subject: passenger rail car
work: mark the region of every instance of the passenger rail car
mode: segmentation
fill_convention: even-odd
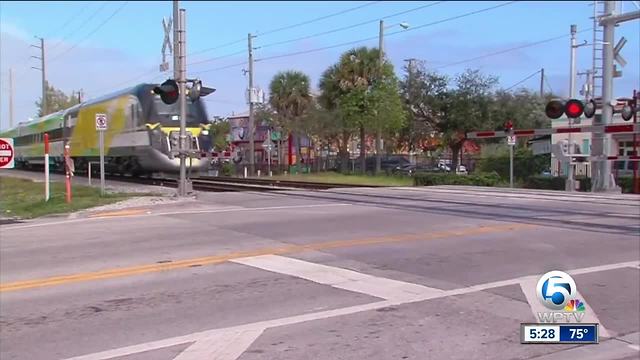
[[[107,114],[108,128],[104,133],[105,153],[105,170],[109,173],[139,175],[155,173],[179,173],[179,158],[172,153],[178,147],[179,133],[179,103],[167,105],[152,90],[157,84],[143,84],[98,98],[17,126],[1,134],[0,137],[14,138],[16,166],[21,168],[44,163],[44,133],[49,135],[51,165],[62,169],[64,162],[64,145],[68,143],[76,171],[85,171],[89,163],[99,161],[99,137],[95,121],[96,114]],[[196,149],[196,154],[186,161],[192,172],[204,171],[209,165],[204,156],[210,149],[209,125],[205,108],[200,99],[193,101],[187,97],[187,132],[193,138],[192,149]]]

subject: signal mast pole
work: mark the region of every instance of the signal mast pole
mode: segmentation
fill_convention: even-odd
[[[189,147],[187,146],[186,125],[186,71],[186,13],[185,9],[179,9],[179,28],[178,32],[179,36],[179,76],[177,80],[179,87],[180,119],[179,147],[180,169],[179,196],[186,196],[190,190],[188,182],[186,178],[186,152]]]

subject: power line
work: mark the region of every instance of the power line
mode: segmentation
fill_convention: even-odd
[[[549,89],[552,94],[554,92],[548,81],[546,75],[544,78],[544,81],[546,85]]]
[[[518,2],[516,1],[511,1],[509,2],[486,8],[443,19],[437,21],[424,24],[404,30],[395,31],[388,34],[385,36],[390,36],[431,26],[473,15],[492,10]],[[369,41],[374,39],[378,39],[378,35],[366,38],[318,48],[271,56],[255,60],[255,62],[299,55],[326,50],[338,47]]]
[[[206,52],[222,48],[246,41],[246,37],[241,39],[235,40],[230,42],[213,47],[205,49],[204,49],[188,54],[188,56],[192,56]]]
[[[505,92],[510,90],[515,87],[523,83],[531,78],[541,72],[541,70],[539,70],[528,76],[522,80],[513,85],[508,88],[504,90]]]
[[[116,15],[127,5],[129,1],[125,1],[108,17],[101,23],[92,31],[81,40],[65,51],[57,55],[57,56],[50,60],[51,63],[65,54],[71,51],[98,31]]]
[[[245,65],[249,62],[245,61],[244,62],[238,63],[233,64],[215,68],[199,71],[194,72],[194,74],[200,74],[209,72],[213,72],[226,69],[243,65]]]
[[[56,33],[66,28],[71,22],[79,17],[89,6],[87,3],[86,5],[81,8],[78,12],[68,18],[68,19],[63,25],[56,29]],[[62,40],[58,42],[49,49],[51,50],[57,47],[61,42],[62,44]],[[106,4],[107,3],[103,4],[106,5]]]
[[[298,23],[271,30],[261,33],[260,33],[255,36],[264,36],[268,34],[272,34],[278,32],[309,24],[344,14],[350,12],[379,3],[380,1],[373,1],[356,7],[343,10],[338,12],[323,16],[313,19]]]
[[[526,48],[554,41],[570,36],[568,33],[563,35],[554,37],[523,45],[491,53],[486,54],[471,58],[442,65],[440,66],[434,67],[434,69],[439,69],[443,68],[462,64],[486,58],[525,48]],[[577,32],[579,33],[593,30],[592,28]]]
[[[411,31],[417,30],[422,28],[440,24],[446,22],[470,16],[489,11],[513,4],[520,1],[510,1],[508,2],[489,7],[470,12],[455,16],[447,18],[433,22],[420,25],[403,30],[392,32],[384,36],[389,36],[395,34]]]
[[[374,1],[369,3],[335,13],[327,15],[300,23],[294,24],[271,30],[270,30],[255,36],[262,36],[270,34],[292,28],[301,26],[336,16],[341,15],[345,13],[353,11],[381,2],[382,1]],[[192,56],[218,49],[245,42],[247,38],[241,38],[243,39],[234,40],[230,42],[222,44],[217,46],[196,51],[187,56]]]
[[[206,59],[198,61],[191,63],[187,64],[190,66],[205,63],[214,61],[218,60],[237,55],[242,54],[244,54],[246,50],[243,50],[224,55]]]
[[[446,2],[444,1],[438,1],[433,3],[414,8],[389,15],[383,17],[370,20],[351,25],[330,30],[317,33],[296,38],[292,39],[275,42],[260,46],[259,48],[265,48],[289,43],[316,37],[325,35],[346,30],[361,26],[372,23],[376,23],[381,20],[397,16],[431,7]]]
[[[156,72],[157,70],[156,66],[153,69],[140,75],[130,79],[126,81],[121,82],[115,85],[110,86],[109,88],[120,88],[120,87],[128,84],[148,76]],[[107,90],[107,88],[103,88],[94,92],[102,92],[103,90]],[[157,77],[160,75],[156,76]]]
[[[74,34],[75,34],[81,29],[90,21],[101,11],[105,8],[109,1],[104,1],[102,5],[97,9],[79,26],[74,30],[70,32],[66,35],[57,43],[50,48],[49,51],[51,51],[61,44],[62,44],[63,41],[67,39]]]

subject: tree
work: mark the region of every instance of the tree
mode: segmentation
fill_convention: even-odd
[[[216,151],[223,151],[227,149],[229,144],[227,137],[231,129],[229,121],[224,120],[213,122],[210,128],[210,134],[212,141],[213,146]]]
[[[500,125],[507,120],[512,120],[514,128],[526,129],[529,128],[545,128],[551,126],[550,121],[546,116],[544,112],[545,102],[537,94],[525,89],[513,93],[499,90],[494,94],[490,112],[494,124]]]
[[[439,111],[441,107],[446,93],[449,80],[446,75],[442,75],[435,72],[427,71],[421,61],[414,65],[410,64],[404,67],[405,73],[404,79],[400,83],[400,89],[408,115],[408,120],[405,127],[401,129],[398,140],[399,144],[406,146],[410,152],[415,151],[417,145],[430,138],[436,127],[439,115]]]
[[[38,109],[38,116],[41,117],[45,115],[69,108],[79,103],[79,100],[75,92],[73,92],[68,96],[61,90],[55,88],[46,81],[46,92],[45,92],[47,100],[46,104],[47,106],[46,112],[44,111],[41,97],[35,103]]]
[[[366,152],[366,128],[373,128],[393,132],[402,126],[405,116],[398,93],[398,84],[391,64],[387,62],[380,66],[379,61],[379,49],[361,47],[352,49],[342,54],[337,64],[331,67],[328,71],[332,77],[329,82],[331,93],[330,97],[343,119],[345,126],[345,130],[355,127],[360,129],[360,155],[362,172],[366,170],[365,156]],[[375,162],[379,163],[380,152]]]
[[[317,124],[321,124],[322,134],[327,141],[336,141],[338,148],[338,153],[340,160],[341,171],[346,172],[349,159],[348,145],[353,133],[355,129],[352,122],[347,121],[345,114],[340,105],[340,99],[348,92],[340,86],[341,77],[340,70],[340,64],[338,63],[331,66],[322,73],[319,83],[319,87],[321,93],[318,99],[318,107],[314,111],[310,113],[310,121],[316,121]]]
[[[483,74],[478,70],[472,70],[468,69],[455,77],[456,87],[443,94],[442,102],[435,127],[441,132],[445,144],[451,149],[453,170],[457,169],[459,154],[465,140],[466,132],[488,127],[493,127],[490,116],[491,94],[492,89],[499,80],[495,77]]]
[[[269,104],[276,114],[275,118],[277,123],[284,129],[296,135],[297,154],[300,155],[300,134],[304,132],[301,119],[308,112],[311,107],[312,101],[309,77],[304,73],[297,71],[278,72],[273,78],[270,84],[270,93]],[[297,162],[300,163],[300,156],[297,156]]]

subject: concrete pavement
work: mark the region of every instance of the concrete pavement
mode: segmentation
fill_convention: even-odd
[[[427,188],[353,189],[267,193],[205,193],[193,202],[146,207],[137,211],[88,214],[76,219],[37,221],[0,227],[0,359],[364,359],[531,359],[572,358],[585,351],[605,359],[637,358],[640,327],[640,197],[625,195],[610,196],[485,188],[437,187]],[[532,302],[525,295],[531,280],[550,270],[572,270],[581,295],[610,337],[602,338],[599,345],[520,345],[519,323],[535,321]]]

